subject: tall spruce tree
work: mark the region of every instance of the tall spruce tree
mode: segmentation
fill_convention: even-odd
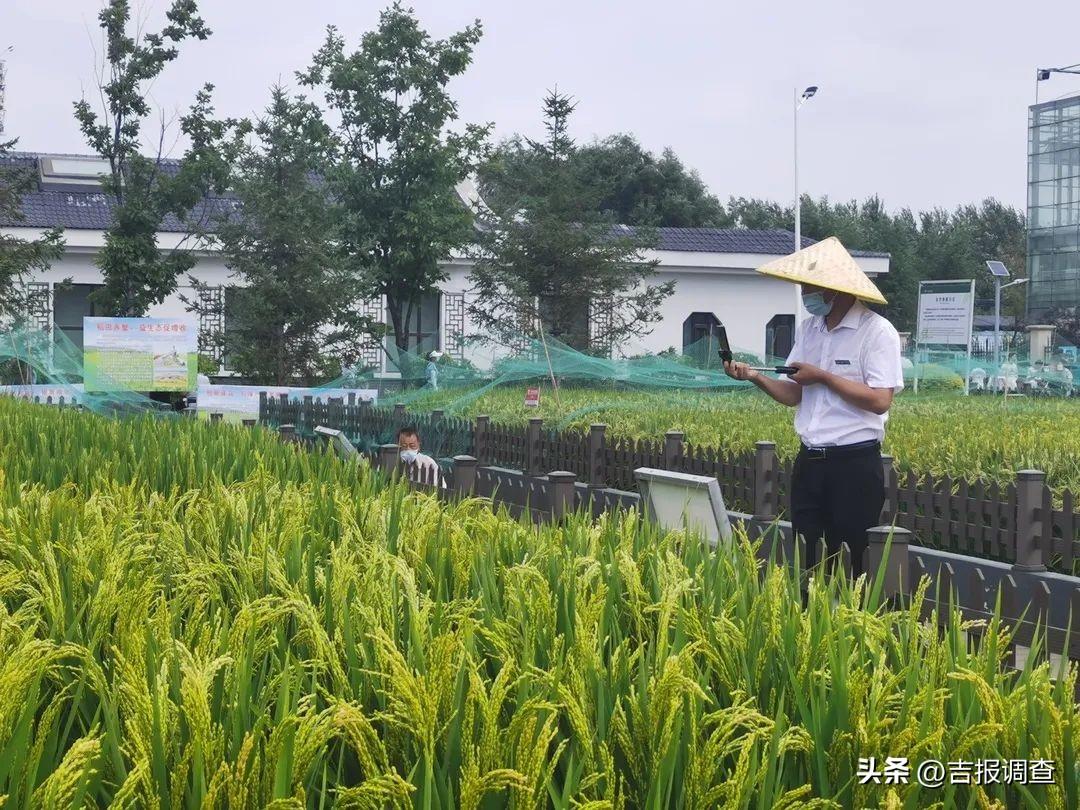
[[[227,289],[225,301],[206,295],[187,302],[197,312],[222,306],[227,331],[210,337],[226,355],[228,367],[256,383],[287,384],[301,379],[307,384],[336,375],[341,365],[353,363],[374,326],[357,311],[356,303],[363,295],[357,275],[346,268],[334,248],[334,223],[327,195],[316,175],[330,147],[330,132],[317,107],[299,97],[291,98],[281,86],[275,86],[269,106],[254,128],[255,142],[239,149],[232,183],[237,209],[218,224],[215,236],[237,286]],[[197,291],[203,286],[191,279]]]
[[[187,115],[181,116],[180,129],[190,144],[180,161],[169,162],[163,152],[165,133],[163,124],[153,156],[143,156],[143,124],[152,111],[146,97],[150,85],[178,55],[177,44],[188,39],[205,40],[211,33],[198,13],[195,0],[174,0],[166,13],[167,25],[158,33],[129,32],[131,11],[128,0],[110,0],[98,17],[105,39],[105,60],[98,88],[105,108],[99,115],[85,98],[75,103],[75,117],[89,146],[110,164],[101,186],[113,205],[113,220],[105,234],[105,243],[95,259],[104,276],[104,288],[94,293],[94,298],[107,312],[119,316],[142,316],[152,304],[160,303],[176,289],[178,278],[194,266],[193,239],[181,239],[178,248],[161,249],[156,237],[164,219],[171,213],[188,226],[188,237],[199,232],[198,205],[209,192],[223,192],[228,179],[229,158],[218,151],[234,121],[215,121],[211,104],[212,85],[204,85]]]
[[[605,189],[586,181],[575,159],[576,148],[567,126],[575,105],[569,97],[553,90],[542,103],[547,136],[544,141],[524,140],[530,158],[516,163],[516,170],[502,172],[500,201],[481,213],[471,279],[475,294],[469,315],[490,339],[510,344],[524,333],[528,337],[550,336],[578,350],[605,353],[624,339],[648,333],[659,317],[660,304],[673,290],[673,283],[648,284],[657,262],[644,260],[643,251],[655,243],[655,234],[644,228],[633,230],[618,227],[610,213],[602,213],[597,201]]]

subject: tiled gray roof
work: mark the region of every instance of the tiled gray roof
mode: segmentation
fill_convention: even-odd
[[[54,191],[35,186],[22,200],[23,221],[17,222],[0,220],[0,225],[20,225],[30,227],[60,227],[74,229],[105,230],[111,222],[110,203],[106,195],[92,190]],[[794,236],[791,232],[780,230],[693,228],[657,228],[658,250],[673,251],[786,255],[791,252]],[[193,219],[209,226],[220,216],[229,213],[235,206],[235,199],[226,195],[221,197],[207,197],[193,213]],[[14,152],[0,157],[0,169],[8,167],[30,170],[36,174],[39,154]],[[166,232],[185,232],[189,229],[171,214],[162,224],[160,230]],[[889,258],[889,253],[852,250],[853,256]],[[812,245],[815,240],[803,236],[802,247]],[[632,231],[625,226],[620,226],[620,230]],[[176,162],[169,161],[166,170]]]
[[[107,196],[91,187],[74,190],[47,190],[36,184],[23,197],[21,203],[22,220],[16,221],[6,220],[0,216],[0,225],[31,227],[100,230],[108,228],[112,221],[111,202]],[[234,197],[206,197],[190,214],[189,220],[209,225],[221,215],[226,215],[236,207]],[[9,169],[26,170],[37,176],[39,154],[12,152],[0,157],[0,170]],[[159,231],[187,233],[190,228],[174,216],[168,215],[159,227]],[[165,161],[164,170],[168,172],[175,167],[177,161]],[[65,157],[88,157],[71,155]]]
[[[794,237],[793,232],[778,229],[772,230],[697,228],[657,228],[658,249],[672,251],[786,255],[792,252]],[[873,251],[849,250],[852,256],[888,258],[891,254]],[[802,248],[814,244],[816,240],[803,236],[801,240]],[[623,226],[624,231],[634,230]]]

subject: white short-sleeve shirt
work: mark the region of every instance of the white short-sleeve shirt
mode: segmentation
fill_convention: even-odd
[[[788,363],[799,362],[811,364],[836,375],[861,382],[873,388],[891,388],[897,393],[904,388],[899,335],[890,322],[857,300],[836,327],[829,332],[822,316],[812,316],[799,324]],[[888,415],[874,413],[849,404],[824,384],[803,386],[801,400],[796,410],[794,426],[803,443],[810,447],[838,446],[883,439]]]

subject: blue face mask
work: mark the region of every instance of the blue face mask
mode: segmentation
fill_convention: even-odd
[[[804,306],[812,315],[825,317],[830,313],[834,302],[833,300],[825,301],[823,293],[817,292],[818,293],[805,294],[801,297]]]
[[[402,462],[409,464],[416,462],[418,455],[418,451],[410,449],[405,449],[400,452],[400,458]]]

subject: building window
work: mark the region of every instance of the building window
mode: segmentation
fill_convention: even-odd
[[[97,290],[102,289],[103,285],[71,283],[73,284],[55,284],[53,295],[53,323],[56,330],[70,340],[76,350],[81,353],[83,349],[83,318],[104,315],[102,309],[90,300],[90,295]]]
[[[714,364],[714,358],[718,347],[716,340],[716,329],[723,325],[720,321],[712,312],[694,312],[683,321],[683,343],[682,350],[684,355],[692,357],[697,364],[707,366]]]
[[[225,295],[225,288],[220,286],[200,287],[198,291],[199,339],[199,353],[212,357],[219,365],[224,365]]]
[[[1080,95],[1043,103],[1029,108],[1028,225],[1027,275],[1030,280],[1027,290],[1027,311],[1030,321],[1047,316],[1052,309],[1080,305],[1080,169]]]
[[[413,304],[411,315],[404,327],[406,338],[406,350],[415,355],[423,355],[440,347],[440,292],[422,295],[418,302]],[[408,312],[408,305],[402,305],[400,312],[400,320],[404,321]],[[388,327],[392,330],[394,321],[388,309],[386,320]],[[391,344],[395,341],[391,330],[389,337]]]
[[[769,321],[766,327],[766,355],[773,358],[786,359],[790,353],[793,346],[795,322],[795,316],[791,314],[777,314]]]
[[[614,308],[612,298],[590,298],[589,325],[590,333],[589,338],[591,351],[598,356],[610,357],[613,348]]]
[[[88,193],[100,192],[102,178],[112,174],[108,160],[98,158],[65,156],[39,157],[39,170],[41,186],[45,191],[74,191]]]
[[[538,300],[540,321],[545,333],[545,338],[580,352],[588,352],[590,347],[590,298],[567,298],[563,296],[543,296]]]
[[[25,286],[26,298],[24,314],[29,327],[45,332],[49,331],[52,325],[52,316],[53,310],[51,286],[49,282],[28,282]]]
[[[360,368],[382,370],[383,353],[381,340],[368,339],[360,349],[358,361]],[[360,314],[375,324],[384,324],[385,311],[382,295],[363,300],[360,304]]]
[[[243,304],[239,297],[245,294],[246,288],[233,285],[221,287],[221,315],[219,344],[221,348],[220,366],[225,369],[231,369],[230,354],[229,349],[237,344],[236,334],[238,323],[237,312],[241,311]]]
[[[445,309],[446,326],[445,331],[445,348],[448,355],[460,360],[464,358],[465,316],[465,293],[443,293]]]

